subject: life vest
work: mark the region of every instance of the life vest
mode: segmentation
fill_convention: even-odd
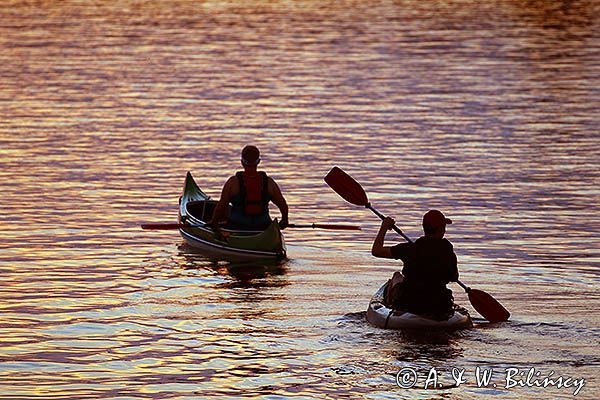
[[[239,193],[240,199],[243,205],[244,214],[251,216],[254,216],[264,214],[267,209],[268,211],[268,204],[270,197],[268,191],[268,178],[265,172],[261,171],[256,174],[249,174],[241,171],[236,173],[236,176],[238,180],[240,192]]]

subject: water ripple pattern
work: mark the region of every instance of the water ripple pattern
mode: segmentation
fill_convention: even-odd
[[[464,399],[573,398],[573,388],[523,386],[510,388],[477,386],[475,368],[494,368],[498,378],[507,367],[587,380],[577,399],[598,398],[600,279],[600,6],[596,0],[582,0],[298,1],[5,0],[0,7],[0,310],[0,399],[193,398],[431,398]],[[420,219],[425,210],[438,207],[455,221],[446,234],[456,248],[463,282],[493,294],[512,312],[511,322],[491,326],[478,319],[475,330],[435,336],[383,331],[369,326],[363,317],[369,298],[399,265],[371,257],[369,250],[380,221],[367,210],[347,204],[323,182],[323,176],[336,164],[361,181],[373,204],[415,239],[421,234]],[[280,265],[242,264],[206,258],[187,249],[175,231],[141,231],[142,222],[174,222],[185,173],[190,170],[206,193],[217,199],[223,182],[239,167],[239,150],[250,142],[262,148],[262,166],[281,185],[290,205],[292,223],[323,222],[361,224],[362,232],[286,229],[290,260]],[[396,385],[396,373],[407,366],[425,373],[435,366],[441,375],[439,388],[403,390]],[[453,368],[463,368],[469,381],[457,387],[449,375]],[[457,285],[451,285],[457,302],[470,308],[467,297]]]

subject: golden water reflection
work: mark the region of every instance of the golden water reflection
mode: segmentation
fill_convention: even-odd
[[[579,398],[597,398],[599,277],[600,255],[600,180],[598,7],[595,1],[308,1],[95,1],[11,1],[0,7],[0,275],[0,398],[194,398],[256,396],[319,398],[404,396],[393,381],[401,366],[474,368],[479,365],[533,367],[589,379]],[[363,321],[368,298],[398,265],[372,258],[368,252],[379,222],[370,212],[346,204],[323,183],[323,176],[337,164],[361,182],[378,210],[393,216],[409,237],[420,236],[420,217],[427,208],[440,208],[455,220],[447,235],[457,250],[464,282],[493,294],[512,312],[512,322],[440,338],[415,337],[373,329]],[[279,182],[290,204],[292,222],[360,223],[362,232],[285,230],[290,259],[282,265],[243,266],[204,258],[183,248],[177,232],[143,232],[138,227],[143,222],[174,221],[185,172],[191,170],[203,189],[216,199],[225,180],[239,168],[239,150],[249,142],[262,148],[264,168]],[[540,397],[572,398],[567,391],[530,388],[492,392],[473,386],[428,392],[408,392],[414,398]],[[456,301],[469,307],[465,293],[453,286]]]

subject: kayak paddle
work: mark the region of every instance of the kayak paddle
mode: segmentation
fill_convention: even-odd
[[[366,193],[362,186],[353,178],[337,166],[331,169],[324,179],[327,184],[339,195],[348,202],[355,205],[362,206],[369,209],[381,219],[385,219],[385,216],[375,209],[370,203]],[[473,307],[479,313],[487,320],[491,322],[500,322],[508,320],[510,314],[499,302],[486,292],[468,287],[458,280],[457,282],[466,292]],[[414,242],[407,236],[395,225],[391,228],[409,242]]]
[[[306,228],[319,229],[342,230],[361,230],[361,226],[351,225],[327,224],[311,223],[313,224],[288,224],[287,228]]]
[[[341,230],[361,230],[360,226],[353,225],[325,224],[314,223],[310,224],[288,224],[287,228],[307,228],[318,229]],[[187,228],[204,227],[207,225],[195,225],[176,223],[150,223],[146,224],[141,224],[142,229],[151,230],[172,230],[182,228]]]

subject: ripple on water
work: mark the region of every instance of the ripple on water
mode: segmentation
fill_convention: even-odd
[[[524,398],[572,398],[572,390],[478,387],[473,381],[455,388],[448,379],[439,390],[398,389],[395,374],[405,365],[422,371],[465,368],[472,380],[475,367],[554,370],[557,375],[587,378],[579,399],[596,399],[597,383],[600,240],[598,103],[598,11],[595,1],[545,2],[354,1],[332,2],[151,2],[125,0],[117,2],[14,2],[0,9],[1,80],[0,173],[2,208],[0,215],[0,343],[0,398],[236,398],[240,396],[271,398]],[[393,217],[409,237],[418,238],[425,209],[440,208],[455,221],[446,234],[457,250],[462,281],[493,295],[512,312],[509,323],[489,324],[478,318],[474,329],[450,334],[414,334],[384,331],[367,325],[364,317],[368,299],[399,265],[369,256],[379,220],[367,210],[344,203],[322,180],[333,165],[341,166],[362,184],[374,206]],[[262,165],[284,189],[294,222],[360,223],[362,231],[285,230],[290,260],[280,265],[249,265],[209,259],[185,249],[175,231],[140,231],[143,222],[174,222],[185,171],[190,170],[207,194],[218,199],[223,182],[239,167],[239,150],[249,142],[262,148]],[[463,290],[452,284],[455,301],[473,311]],[[388,243],[401,241],[390,233]]]

